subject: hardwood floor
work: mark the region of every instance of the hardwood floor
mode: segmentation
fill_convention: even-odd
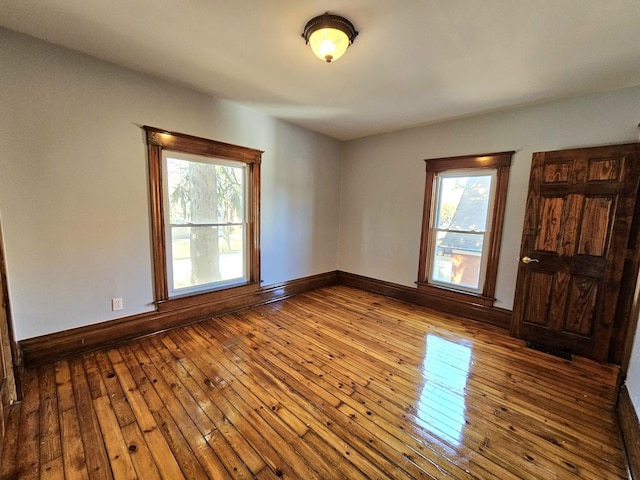
[[[568,361],[529,349],[498,329],[339,285],[135,341],[122,346],[27,370],[24,402],[12,407],[0,460],[0,478],[141,479],[251,478],[330,479],[398,478],[467,479],[613,479],[628,478],[614,412],[614,398],[618,368],[578,358]]]

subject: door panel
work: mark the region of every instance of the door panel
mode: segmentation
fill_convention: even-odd
[[[640,172],[637,144],[536,153],[533,158],[521,248],[521,258],[526,259],[519,266],[512,330],[513,335],[596,359],[605,361],[607,357],[636,197]]]
[[[599,289],[599,282],[592,278],[575,276],[571,279],[567,304],[567,313],[563,327],[563,331],[588,337],[592,335],[594,323],[594,315],[597,297]]]
[[[542,198],[542,221],[540,225],[540,233],[536,239],[535,250],[540,251],[559,253],[560,243],[560,235],[563,230],[563,214],[566,204],[567,198],[557,197]]]
[[[535,272],[529,276],[530,287],[526,289],[537,296],[528,302],[525,308],[527,309],[526,318],[532,323],[536,323],[542,325],[546,325],[549,317],[548,315],[550,304],[550,296],[553,276]]]
[[[590,197],[586,197],[584,203],[584,213],[582,216],[582,222],[579,228],[580,233],[577,254],[582,255],[589,255],[601,257],[604,255],[610,229],[609,220],[610,220],[613,207],[611,198]]]
[[[550,307],[548,311],[548,317],[546,325],[553,330],[558,330],[566,318],[565,311],[566,309],[567,295],[571,279],[569,274],[562,272],[557,272],[552,277],[553,281],[551,285],[550,294]]]

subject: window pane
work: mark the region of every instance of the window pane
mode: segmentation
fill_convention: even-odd
[[[218,227],[175,227],[171,228],[172,238],[171,246],[173,273],[173,289],[175,290],[243,278],[244,274],[244,232],[242,226],[222,226]]]
[[[479,285],[484,235],[480,234],[464,234],[451,231],[438,231],[433,259],[432,281],[446,283],[468,288],[478,289]]]
[[[243,223],[244,213],[244,168],[185,160],[167,157],[167,176],[169,211],[169,220],[171,224],[190,224]]]
[[[491,183],[492,175],[485,175],[481,176],[444,176],[439,178],[437,221],[437,229],[444,229],[485,232],[490,198]]]
[[[243,198],[244,192],[244,168],[218,165],[216,167],[217,178],[218,213],[219,223],[242,223],[244,218],[244,202]]]

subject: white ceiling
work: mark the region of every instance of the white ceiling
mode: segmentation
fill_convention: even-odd
[[[269,114],[339,139],[346,140],[443,120],[588,93],[640,85],[640,0],[171,0],[0,0],[0,25],[96,57],[258,109]],[[326,11],[348,17],[360,33],[343,58],[329,65],[315,58],[300,35],[307,20]]]

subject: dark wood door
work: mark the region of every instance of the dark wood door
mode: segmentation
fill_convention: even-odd
[[[607,360],[618,298],[640,176],[639,144],[622,145],[537,153],[533,157],[519,267],[512,326],[512,335],[601,361]]]

